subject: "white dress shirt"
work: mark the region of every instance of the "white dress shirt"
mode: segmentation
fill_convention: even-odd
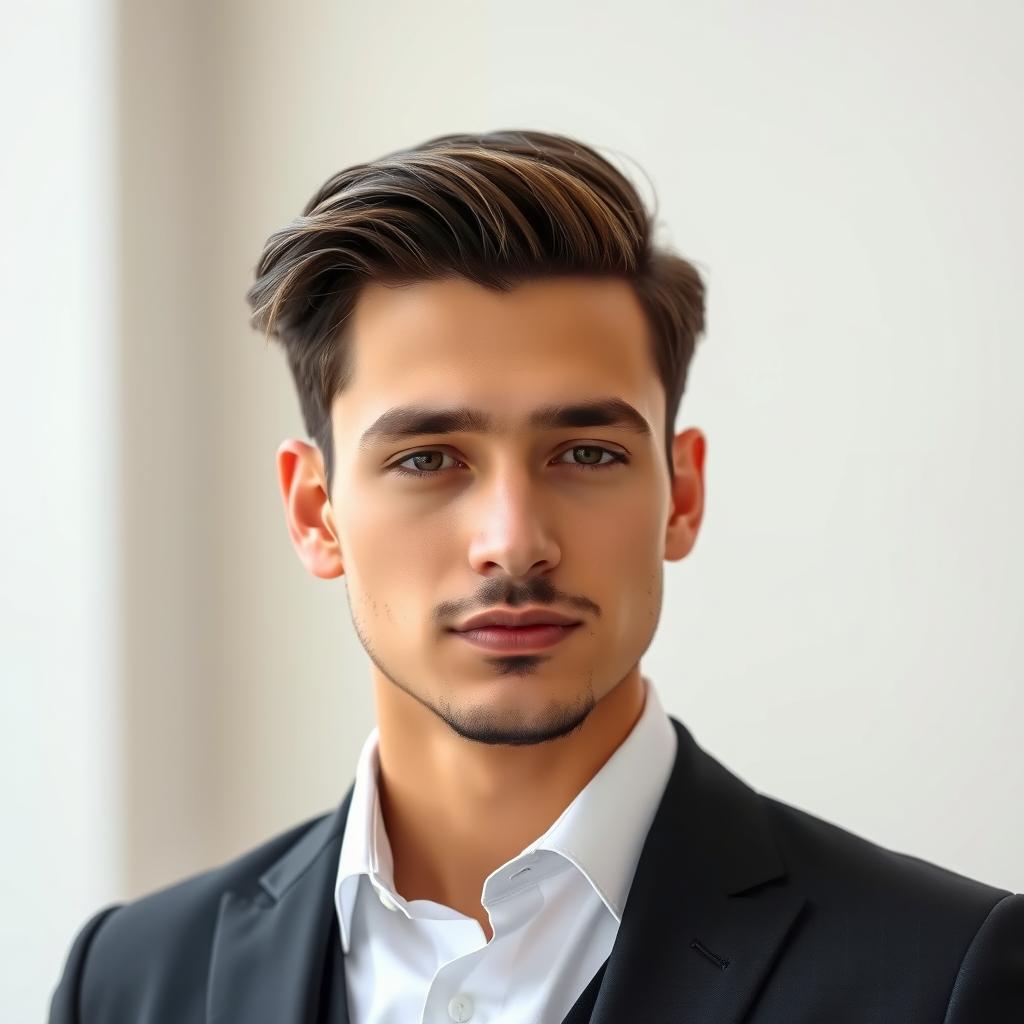
[[[479,921],[432,900],[405,900],[394,888],[392,851],[382,820],[377,785],[379,767],[378,728],[372,728],[359,756],[349,812],[341,849],[335,895],[345,966],[351,1024],[559,1024],[611,952],[639,856],[674,762],[678,738],[650,680],[646,677],[645,709],[627,737],[545,833],[487,877],[480,896],[494,935],[489,943]]]

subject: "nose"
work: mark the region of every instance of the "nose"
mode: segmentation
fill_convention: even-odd
[[[547,520],[548,511],[537,497],[537,493],[526,471],[509,470],[495,476],[490,487],[481,489],[480,500],[471,507],[472,521],[469,560],[474,571],[482,575],[492,575],[496,566],[510,577],[523,577],[552,569],[561,560],[560,548],[551,525]]]

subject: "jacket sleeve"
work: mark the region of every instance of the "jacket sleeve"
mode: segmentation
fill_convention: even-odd
[[[121,904],[115,904],[99,911],[81,928],[74,940],[68,955],[61,978],[52,996],[48,1021],[52,1024],[89,1024],[81,1020],[79,1010],[79,1001],[86,957],[93,938],[104,921]]]
[[[1011,894],[1005,896],[993,906],[968,947],[956,978],[944,1018],[944,1024],[1022,1024],[1024,1020],[1024,894]]]

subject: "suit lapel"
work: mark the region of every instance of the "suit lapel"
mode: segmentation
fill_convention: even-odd
[[[609,1024],[632,1019],[675,1024],[706,1024],[740,1019],[754,1000],[807,899],[784,880],[787,870],[772,837],[761,797],[698,746],[685,726],[669,715],[680,741],[675,764],[641,853],[616,938],[590,1020],[592,1024]]]
[[[332,813],[317,821],[279,861],[263,874],[251,892],[226,891],[221,899],[211,955],[207,1010],[207,1024],[280,1024],[284,1022],[309,1022],[314,1021],[329,950],[335,911],[332,895],[342,837],[352,793],[352,785],[340,806]],[[349,1024],[344,997],[338,1024]]]

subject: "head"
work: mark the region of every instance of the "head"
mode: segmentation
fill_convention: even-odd
[[[291,438],[278,449],[278,472],[290,534],[303,565],[318,578],[345,577],[353,625],[381,679],[404,690],[461,736],[483,743],[526,744],[556,738],[578,727],[600,699],[636,670],[660,619],[664,560],[679,560],[692,549],[702,516],[705,439],[698,429],[675,433],[675,422],[696,340],[704,328],[704,283],[691,263],[652,244],[652,220],[631,183],[595,150],[562,136],[524,130],[447,136],[341,171],[323,184],[297,219],[268,239],[248,295],[254,324],[284,346],[311,444]],[[494,609],[554,611],[578,623],[551,646],[496,651],[478,646],[456,631],[472,615]]]

